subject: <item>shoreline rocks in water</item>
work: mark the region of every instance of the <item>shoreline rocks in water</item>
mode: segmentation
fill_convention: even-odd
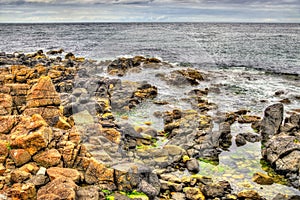
[[[156,97],[160,94],[157,86],[144,82],[127,81],[116,78],[134,72],[138,72],[145,69],[156,69],[173,66],[158,59],[139,56],[131,58],[120,58],[108,63],[100,63],[82,58],[78,58],[72,53],[66,53],[64,60],[60,57],[52,58],[40,51],[30,54],[17,53],[13,54],[0,53],[0,199],[129,199],[248,199],[264,199],[255,191],[251,190],[235,193],[227,180],[214,182],[212,178],[196,174],[201,170],[198,159],[217,161],[222,148],[227,150],[231,144],[231,125],[236,122],[241,123],[258,123],[259,117],[246,115],[248,111],[241,111],[224,114],[216,118],[209,115],[208,111],[214,110],[218,106],[205,99],[210,89],[186,91],[189,95],[187,102],[191,104],[191,109],[185,110],[174,108],[160,112],[158,116],[165,124],[162,131],[151,128],[137,127],[127,122],[117,120],[116,114],[129,111],[146,101],[152,101],[158,105],[167,105],[169,103],[157,104]],[[286,119],[281,126],[283,108],[275,106],[272,112],[266,114],[260,125],[265,147],[262,152],[265,158],[275,169],[285,174],[294,187],[299,187],[299,161],[292,158],[299,158],[299,115],[293,115]],[[188,68],[157,75],[168,84],[184,84],[192,87],[206,80],[197,69]],[[240,134],[245,141],[256,142],[261,139],[256,135]],[[113,78],[97,76],[98,72],[103,72],[105,68]],[[63,49],[46,52],[49,55],[63,54]],[[271,184],[270,180],[259,177],[256,182]],[[159,136],[168,142],[158,147]],[[220,126],[218,131],[213,130],[213,122]],[[274,148],[279,143],[289,148]],[[186,171],[185,177],[178,174]],[[150,126],[151,122],[145,123]]]

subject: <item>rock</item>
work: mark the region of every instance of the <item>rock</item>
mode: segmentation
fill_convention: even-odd
[[[229,182],[225,181],[219,181],[218,183],[214,183],[208,184],[204,186],[202,191],[205,196],[210,198],[221,197],[225,196],[226,194],[230,194],[232,190],[232,189]]]
[[[182,191],[182,186],[183,188],[182,184],[172,182],[163,180],[160,180],[161,188],[161,190],[165,190],[163,191],[169,190],[173,192],[173,191],[178,192]]]
[[[236,137],[235,141],[237,146],[240,147],[238,146],[242,146],[246,144],[246,141],[244,137],[240,134],[239,133]]]
[[[257,183],[261,185],[270,185],[274,183],[273,179],[269,176],[259,172],[258,172],[254,174],[252,178],[252,181]]]
[[[40,165],[47,168],[50,167],[60,164],[61,160],[61,154],[55,149],[51,149],[49,150],[45,150],[47,151],[40,152],[33,157],[33,160],[39,164]]]
[[[0,116],[3,115],[11,115],[12,113],[12,111],[13,101],[11,96],[7,94],[0,93]]]
[[[61,102],[58,93],[57,93],[53,84],[50,77],[44,76],[42,76],[38,81],[29,91],[26,99],[27,103],[27,107],[30,108],[48,106],[59,106]]]
[[[75,60],[75,55],[71,52],[70,52],[65,55],[65,59],[71,60]]]
[[[284,135],[279,135],[275,137],[272,137],[265,145],[265,149],[263,149],[262,154],[266,160],[270,162],[273,166],[274,165],[276,170],[283,172],[293,172],[297,173],[300,167],[299,165],[300,161],[300,147],[299,138],[296,137],[283,134]]]
[[[186,166],[189,171],[194,173],[198,173],[200,171],[199,167],[199,163],[197,159],[193,158],[192,158],[186,162]]]
[[[252,190],[244,190],[246,191],[242,191],[238,193],[238,199],[245,200],[263,200],[265,199],[261,197],[256,191]]]
[[[18,123],[19,117],[17,116],[0,116],[0,134],[6,134],[10,133],[10,132],[14,126]]]
[[[20,183],[32,177],[32,175],[36,173],[38,170],[39,169],[37,165],[33,163],[29,163],[27,164],[26,164],[21,167],[16,169],[11,172],[11,181],[16,183]]]
[[[173,192],[172,194],[172,198],[170,199],[175,200],[185,200],[186,198],[185,194],[177,192]]]
[[[183,193],[184,192],[187,199],[194,200],[205,200],[205,197],[199,188],[193,187],[186,187],[183,189]]]
[[[300,196],[298,195],[288,195],[280,194],[280,193],[276,195],[272,200],[299,200],[300,198]]]
[[[278,104],[274,104],[266,108],[264,114],[263,120],[261,122],[261,129],[260,131],[262,136],[263,142],[265,142],[269,140],[269,138],[278,133],[283,120],[283,111],[284,109],[283,104],[279,103]]]
[[[76,191],[78,188],[78,187],[71,179],[64,177],[60,177],[55,179],[46,185],[42,187],[38,190],[37,197],[38,200],[57,199],[66,199],[75,200],[76,198]]]
[[[99,188],[98,188],[95,186],[88,186],[84,187],[80,187],[76,192],[76,199],[79,200],[100,200],[99,195]]]
[[[52,130],[51,128],[47,126],[47,124],[40,115],[34,115],[31,117],[22,117],[20,123],[11,131],[10,140],[10,144],[11,148],[16,149],[23,149],[29,152],[30,155],[32,155],[44,148],[48,145],[52,138]]]
[[[32,176],[28,181],[27,179],[26,183],[30,183],[37,187],[40,187],[45,185],[49,182],[49,178],[47,176],[41,175],[34,175],[36,176]]]
[[[246,115],[241,115],[240,117],[239,115],[238,122],[241,123],[252,123],[260,121],[262,119],[258,116]]]
[[[112,167],[115,169],[115,181],[119,184],[117,185],[119,191],[131,191],[135,189],[139,191],[144,193],[151,198],[153,198],[159,194],[160,188],[160,183],[158,178],[156,174],[151,171],[149,167],[143,165],[132,163],[123,163]]]
[[[100,163],[95,160],[91,160],[91,161],[85,173],[84,178],[85,176],[85,181],[89,184],[106,184],[111,187],[115,187],[114,184],[114,170],[110,168],[105,167],[104,165]],[[112,188],[106,188],[109,189],[114,189]]]
[[[36,189],[34,185],[30,183],[24,184],[17,183],[13,185],[11,189],[10,187],[10,192],[9,192],[11,200],[12,199],[17,199],[28,200],[35,199],[36,197]]]
[[[9,153],[9,143],[6,141],[0,140],[0,163],[4,163]]]
[[[137,190],[144,193],[145,194],[151,199],[153,199],[159,194],[160,190],[158,190],[152,185],[146,181],[144,180],[143,180],[139,183],[138,188]]]
[[[16,166],[20,166],[30,161],[31,160],[31,156],[28,151],[27,151],[23,149],[12,149],[10,152],[10,156],[13,160],[16,165]]]
[[[60,50],[51,50],[47,52],[46,53],[46,54],[53,55],[57,54],[61,54],[65,51],[62,49],[58,49]]]
[[[76,169],[64,168],[56,167],[52,167],[48,169],[47,168],[47,173],[51,181],[52,181],[58,178],[63,177],[67,178],[75,182],[79,182],[81,179],[81,175]]]

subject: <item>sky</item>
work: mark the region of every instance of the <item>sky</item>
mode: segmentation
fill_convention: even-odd
[[[236,22],[289,23],[300,23],[300,0],[0,0],[0,23],[27,23],[50,22]]]

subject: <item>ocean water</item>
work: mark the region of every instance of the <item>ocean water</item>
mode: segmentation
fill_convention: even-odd
[[[266,24],[214,23],[115,23],[79,23],[77,24],[0,24],[0,51],[11,52],[17,51],[30,52],[39,49],[45,50],[62,48],[66,51],[70,51],[78,55],[94,59],[112,59],[118,56],[127,55],[138,55],[155,56],[170,62],[187,62],[202,66],[233,67],[240,66],[258,69],[271,72],[293,74],[300,75],[300,24]]]

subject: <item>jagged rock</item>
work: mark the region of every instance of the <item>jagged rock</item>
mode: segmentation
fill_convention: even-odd
[[[259,172],[258,172],[254,174],[252,178],[252,181],[257,183],[261,185],[270,185],[274,183],[273,179],[269,176]]]
[[[32,177],[32,175],[36,173],[37,172],[39,168],[38,167],[35,163],[29,163],[27,164],[26,164],[21,167],[16,169],[11,172],[11,181],[16,183],[20,183]]]
[[[198,85],[200,81],[204,81],[203,77],[200,72],[194,69],[188,68],[189,69],[176,70],[167,75],[163,75],[161,78],[171,85],[181,86],[182,85]]]
[[[85,176],[85,181],[89,184],[96,184],[107,185],[108,188],[106,189],[112,189],[115,187],[114,182],[114,170],[110,168],[104,167],[106,166],[92,159],[85,173],[84,178]]]
[[[295,136],[291,136],[283,134],[283,135],[274,136],[265,144],[265,148],[262,150],[262,154],[266,159],[268,161],[273,165],[274,165],[276,170],[284,172],[295,172],[297,173],[300,167],[300,145],[299,140],[300,139]]]
[[[47,169],[47,173],[51,181],[52,181],[58,178],[63,177],[70,179],[75,182],[79,182],[81,179],[81,175],[76,169],[66,168],[54,167],[52,167]]]
[[[59,106],[61,102],[60,99],[59,95],[58,95],[52,82],[50,77],[44,76],[42,76],[38,81],[29,91],[26,99],[27,101],[27,107],[30,108],[48,106]]]
[[[179,192],[182,191],[183,186],[182,184],[170,182],[171,181],[160,180],[161,188],[161,190],[167,190]]]
[[[46,185],[40,188],[37,193],[37,199],[39,200],[58,199],[66,199],[75,200],[76,198],[76,191],[78,188],[78,187],[71,179],[64,177],[60,177],[55,179]]]
[[[193,187],[186,187],[183,189],[183,193],[184,192],[187,199],[194,200],[205,200],[205,197],[199,188]]]
[[[261,129],[260,131],[262,136],[263,142],[265,142],[269,140],[269,138],[278,133],[283,120],[283,111],[284,109],[283,104],[279,103],[278,104],[274,104],[266,108],[264,114],[263,120],[261,122],[261,126],[260,124]]]
[[[47,126],[47,124],[40,115],[34,115],[31,117],[22,117],[20,122],[11,132],[10,138],[10,142],[11,148],[18,149],[23,149],[27,151],[32,155],[44,148],[48,145],[52,138],[52,130],[51,128]]]
[[[12,149],[10,152],[10,156],[13,160],[16,165],[16,166],[20,166],[30,161],[31,160],[31,156],[28,151],[27,151],[23,149]]]
[[[47,168],[50,167],[55,166],[59,164],[60,164],[61,160],[61,154],[57,151],[59,150],[53,149],[49,149],[51,150],[45,150],[47,151],[40,152],[33,156],[33,160],[39,164],[40,165]]]
[[[296,200],[300,199],[300,196],[298,195],[290,195],[278,194],[271,200]]]
[[[11,115],[12,111],[13,101],[12,102],[12,97],[10,95],[6,94],[0,93],[0,116],[3,115]]]
[[[264,200],[264,198],[259,195],[256,191],[252,190],[244,190],[246,191],[242,191],[238,193],[238,199],[245,200],[251,199],[252,200]]]
[[[6,134],[10,133],[10,132],[14,126],[18,123],[19,119],[19,117],[17,116],[0,116],[0,134]]]
[[[242,115],[238,117],[238,122],[241,123],[252,123],[260,121],[262,119],[258,116],[246,115]]]
[[[9,195],[11,199],[17,199],[28,200],[35,199],[36,197],[36,189],[34,185],[30,183],[23,184],[17,183],[13,185],[12,184],[12,188],[10,188]]]
[[[117,186],[120,191],[124,190],[127,191],[131,191],[135,189],[144,193],[151,198],[153,198],[159,194],[160,188],[160,183],[158,178],[157,175],[152,172],[149,167],[143,165],[132,163],[123,163],[112,167],[115,169],[115,180],[118,184]]]

